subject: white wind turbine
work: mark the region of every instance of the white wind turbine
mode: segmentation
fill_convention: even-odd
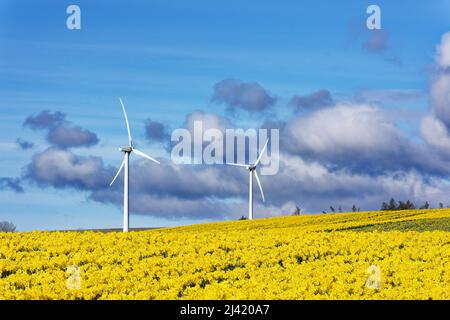
[[[124,153],[124,159],[121,165],[113,179],[110,184],[110,186],[112,185],[124,167],[124,197],[123,220],[123,232],[128,232],[129,228],[129,155],[133,152],[142,157],[152,161],[160,165],[160,162],[137,149],[133,147],[130,129],[126,111],[123,103],[121,98],[119,98],[120,103],[125,117],[126,125],[128,133],[128,146],[124,147],[120,147],[119,150]]]
[[[260,190],[263,202],[265,202],[264,192],[263,191],[256,169],[267,147],[267,146],[269,139],[267,139],[265,144],[258,158],[254,164],[246,164],[228,163],[225,164],[229,165],[243,167],[249,170],[249,220],[253,220],[253,176],[255,176],[258,185]]]

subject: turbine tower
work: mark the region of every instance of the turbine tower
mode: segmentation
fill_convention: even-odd
[[[263,202],[265,202],[264,192],[263,191],[256,169],[267,147],[267,146],[269,139],[267,139],[265,144],[258,158],[254,164],[248,164],[228,163],[225,164],[229,165],[247,168],[246,169],[249,171],[249,220],[253,220],[253,176],[255,177],[260,190]]]
[[[152,161],[160,165],[160,162],[139,150],[134,147],[132,143],[131,133],[127,115],[124,105],[121,98],[119,98],[120,103],[124,114],[126,125],[128,133],[128,146],[120,147],[119,150],[124,153],[124,158],[122,163],[116,174],[110,184],[110,186],[112,185],[124,167],[124,196],[123,219],[123,232],[129,232],[129,158],[131,153],[133,152],[142,157]]]

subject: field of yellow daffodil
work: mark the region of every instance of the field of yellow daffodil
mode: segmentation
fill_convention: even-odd
[[[0,299],[450,299],[450,209],[388,212],[373,212],[309,215],[217,223],[125,233],[117,232],[54,232],[0,233]]]

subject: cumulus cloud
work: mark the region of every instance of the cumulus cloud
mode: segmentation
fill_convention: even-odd
[[[421,127],[421,132],[424,139],[429,145],[433,147],[442,152],[444,152],[448,155],[450,155],[450,138],[448,130],[444,123],[432,115],[428,115],[422,120]]]
[[[170,139],[170,135],[166,126],[164,123],[156,121],[151,119],[147,119],[145,123],[145,135],[148,141],[153,142],[166,142]]]
[[[47,141],[51,144],[58,147],[62,148],[79,147],[88,147],[97,144],[99,140],[96,134],[88,130],[83,129],[77,126],[72,126],[60,125],[49,130],[47,136]]]
[[[422,120],[421,127],[422,138],[433,148],[446,157],[450,157],[450,138],[449,134],[450,122],[450,73],[448,69],[450,64],[450,32],[446,32],[442,37],[440,43],[437,47],[436,64],[435,64],[430,84],[430,93],[431,113]]]
[[[60,112],[56,112],[52,113],[47,110],[45,110],[34,116],[29,116],[24,122],[24,126],[30,127],[32,129],[47,130],[46,140],[52,145],[59,148],[82,147],[88,147],[97,144],[99,140],[96,134],[90,131],[77,126],[75,126],[66,120],[66,115]]]
[[[340,104],[335,107],[322,109],[303,117],[298,117],[291,120],[286,127],[286,137],[285,143],[289,151],[297,154],[308,155],[324,160],[334,161],[343,159],[351,161],[357,158],[369,160],[373,157],[379,158],[401,152],[401,147],[405,142],[405,138],[402,133],[380,108],[364,105]]]
[[[422,204],[427,200],[435,206],[446,198],[446,193],[450,191],[450,186],[438,177],[430,177],[414,169],[382,172],[376,175],[365,172],[353,172],[344,168],[331,168],[317,161],[304,159],[300,157],[284,153],[281,157],[280,172],[275,176],[265,176],[261,179],[267,195],[267,202],[265,206],[281,207],[292,202],[309,212],[318,212],[327,211],[330,204],[336,207],[341,206],[345,210],[351,210],[353,203],[363,210],[378,209],[383,201],[387,201],[392,197],[401,200],[409,199],[418,204]]]
[[[445,68],[446,68],[450,67],[450,32],[447,32],[442,36],[441,41],[437,48],[437,63],[440,67]]]
[[[306,116],[293,118],[287,124],[281,141],[283,149],[291,154],[322,163],[330,168],[347,170],[359,173],[363,172],[373,175],[385,174],[396,171],[420,170],[425,175],[447,176],[450,172],[448,159],[442,158],[439,152],[406,136],[389,115],[380,108],[366,105],[339,104],[334,107],[321,109]],[[428,140],[434,134],[428,121],[423,127],[423,133],[428,131]]]
[[[228,204],[223,202],[206,199],[198,200],[186,199],[175,197],[160,197],[149,194],[138,193],[140,194],[130,193],[130,211],[137,214],[154,216],[169,219],[183,218],[198,219],[205,219],[209,218],[218,220],[226,218],[233,212],[232,207]],[[100,190],[92,193],[89,199],[102,203],[108,203],[120,206],[123,204],[123,192],[107,190]]]
[[[44,186],[49,186],[57,188],[73,188],[83,190],[93,190],[103,188],[109,185],[110,180],[113,176],[114,172],[113,168],[106,168],[103,163],[101,157],[82,157],[75,154],[70,151],[51,147],[33,156],[31,163],[27,166],[26,171],[25,178],[38,184]]]
[[[433,77],[430,89],[430,96],[433,110],[437,117],[440,118],[448,127],[450,124],[450,74],[443,71],[438,71]]]
[[[34,143],[24,140],[20,138],[17,138],[16,140],[16,144],[23,150],[33,149],[32,148],[34,147]]]
[[[233,112],[239,109],[244,110],[250,113],[259,113],[267,111],[276,102],[276,98],[269,94],[268,91],[256,82],[240,82],[239,80],[231,79],[225,79],[214,85],[214,91],[212,100],[226,105],[228,110]]]
[[[332,168],[318,160],[304,158],[298,155],[283,153],[281,157],[280,172],[275,176],[260,176],[266,195],[266,202],[262,203],[257,187],[254,188],[255,216],[260,217],[293,213],[295,205],[299,205],[307,212],[320,212],[330,205],[341,206],[348,209],[354,204],[364,209],[375,209],[384,201],[393,196],[398,199],[410,199],[419,203],[424,199],[431,201],[442,201],[443,190],[448,190],[436,180],[427,178],[413,170],[383,172],[374,176],[365,172],[354,172],[343,167]],[[246,171],[239,168],[220,165],[204,166],[176,165],[167,160],[162,160],[161,166],[142,159],[131,161],[130,170],[130,210],[135,213],[167,218],[220,219],[233,219],[247,214],[248,181]],[[96,157],[80,157],[67,150],[49,148],[35,156],[27,169],[26,177],[42,186],[58,188],[69,188],[87,191],[89,199],[97,202],[113,204],[121,207],[123,203],[122,175],[111,189],[108,185],[117,168],[106,167],[101,159]]]
[[[193,112],[186,115],[185,126],[193,135],[194,131],[194,126],[197,121],[202,123],[203,132],[209,129],[216,129],[224,133],[227,128],[233,128],[232,122],[226,117],[221,116],[215,113],[197,110]]]
[[[230,207],[223,199],[238,197],[245,194],[247,188],[245,184],[247,176],[225,166],[178,166],[168,161],[163,160],[160,166],[146,160],[131,161],[130,170],[130,200],[131,210],[136,213],[170,218],[179,217],[204,218],[210,217],[223,218]],[[103,203],[109,203],[119,206],[123,205],[123,178],[121,174],[111,189],[109,184],[117,169],[105,165],[100,157],[82,157],[68,150],[51,147],[35,155],[30,163],[26,168],[23,179],[43,187],[51,187],[59,189],[70,189],[87,191],[89,199]],[[2,178],[0,182],[2,188],[10,188],[21,193],[20,179]]]
[[[265,119],[260,127],[260,128],[265,129],[279,129],[277,130],[283,131],[286,125],[286,121],[282,120],[273,117],[271,118],[267,118]]]
[[[9,189],[14,191],[17,193],[22,193],[25,191],[24,190],[21,184],[21,180],[18,178],[4,177],[0,177],[0,190],[4,190]]]
[[[33,129],[48,129],[54,127],[63,123],[66,121],[66,115],[60,112],[53,112],[53,113],[48,110],[42,110],[39,114],[32,116],[27,117],[23,124],[25,126],[27,126]]]
[[[184,123],[184,128],[188,131],[191,138],[191,146],[192,150],[190,155],[183,155],[183,157],[187,156],[191,159],[194,158],[196,163],[200,161],[203,153],[199,154],[195,154],[195,150],[203,150],[209,142],[203,140],[202,138],[207,130],[213,130],[225,137],[226,129],[233,128],[231,121],[227,118],[214,113],[201,111],[198,110],[186,115]],[[177,139],[181,140],[176,130],[172,133],[173,145],[179,142]]]
[[[331,94],[328,90],[322,89],[307,95],[302,96],[298,95],[294,96],[290,101],[290,105],[293,107],[294,111],[307,110],[326,106],[330,106],[334,104]]]
[[[172,196],[183,199],[191,199],[224,198],[238,196],[245,188],[246,176],[240,174],[231,168],[223,166],[205,166],[201,167],[192,165],[176,165],[169,161],[163,161],[159,166],[145,160],[134,161],[130,176],[133,182],[133,187],[137,192],[147,194],[151,193],[158,196]]]

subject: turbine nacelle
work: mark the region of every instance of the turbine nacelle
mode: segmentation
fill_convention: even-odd
[[[129,153],[133,151],[133,147],[121,147],[120,146],[119,151],[123,152],[127,152]]]
[[[228,165],[246,168],[249,172],[249,219],[253,219],[253,195],[252,197],[253,189],[253,176],[254,176],[259,187],[261,194],[263,202],[265,201],[264,193],[260,181],[258,174],[256,170],[257,167],[260,162],[263,155],[267,147],[268,142],[268,138],[258,158],[254,164],[249,164],[229,163],[225,163]]]

